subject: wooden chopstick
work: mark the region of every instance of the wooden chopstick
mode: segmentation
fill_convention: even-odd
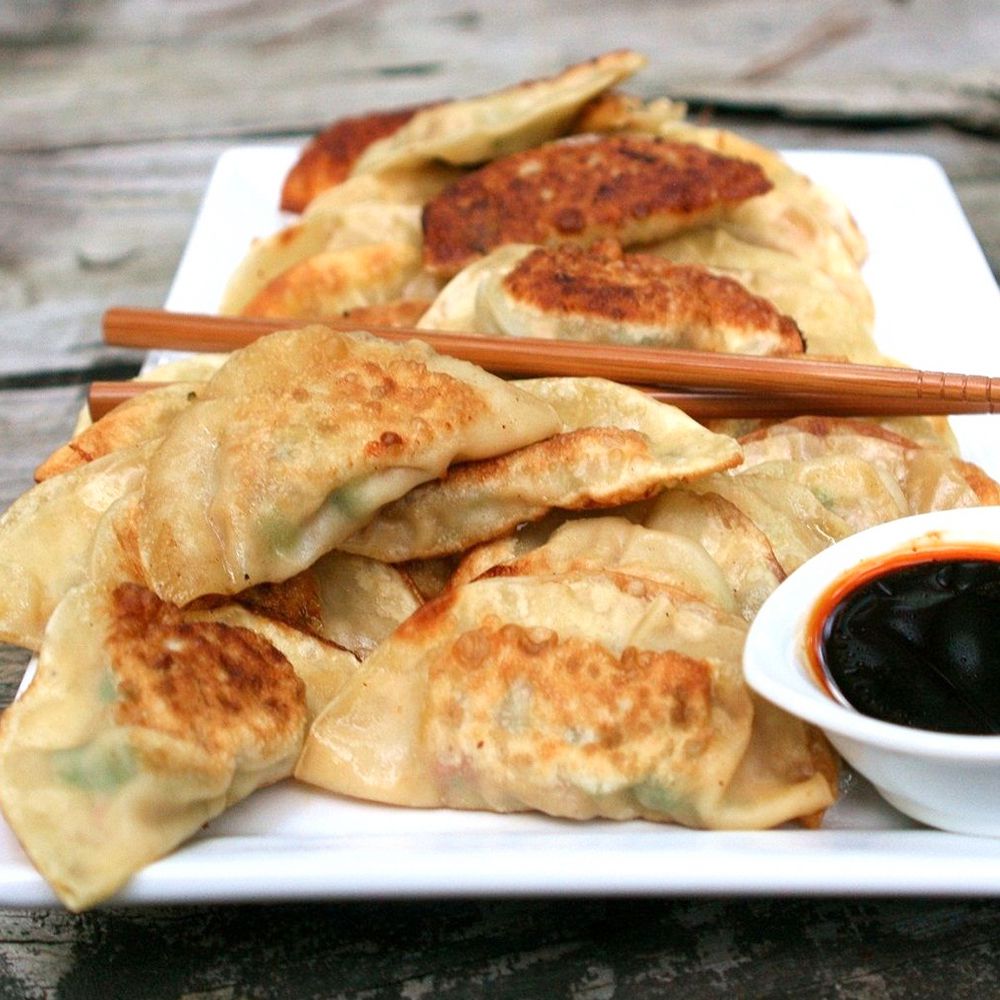
[[[850,401],[851,413],[911,414],[995,412],[1000,405],[1000,380],[984,376],[795,358],[754,357],[683,350],[520,338],[503,338],[364,325],[366,330],[391,340],[421,339],[438,351],[506,375],[529,376],[557,375],[598,376],[622,382],[666,386],[676,389],[721,390],[767,397],[796,396],[798,412],[821,413],[821,406]],[[115,307],[104,314],[104,338],[110,345],[195,351],[226,351],[237,349],[270,332],[307,324],[307,320],[246,319]],[[358,324],[341,319],[317,321],[338,329],[358,329]]]
[[[880,397],[853,399],[838,397],[821,398],[788,394],[763,395],[756,393],[713,391],[671,391],[643,385],[633,385],[658,400],[677,407],[696,420],[735,418],[772,418],[783,419],[795,416],[909,416],[982,411],[974,406],[964,410],[964,403],[932,399],[925,402],[904,398]],[[149,390],[170,383],[150,381],[100,381],[90,384],[87,401],[91,419],[96,421],[121,404]]]

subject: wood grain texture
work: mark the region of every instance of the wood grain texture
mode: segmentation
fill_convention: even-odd
[[[39,0],[0,8],[0,507],[29,486],[35,465],[68,435],[84,393],[79,380],[111,366],[135,367],[137,354],[110,350],[99,341],[98,318],[110,304],[157,306],[163,301],[215,159],[233,141],[287,142],[352,111],[477,92],[544,72],[618,44],[640,47],[653,56],[635,89],[646,96],[668,94],[696,101],[702,115],[771,146],[920,152],[942,161],[996,274],[1000,272],[1000,160],[996,136],[1000,10],[994,0],[826,3],[821,0],[685,0],[468,2],[267,0]],[[1000,903],[990,900],[773,899],[471,900],[112,909],[74,917],[58,909],[0,910],[0,998],[184,997],[192,1000],[286,997],[401,998],[609,998],[701,997],[978,998],[990,995],[1000,974]],[[9,702],[29,657],[24,651],[0,645],[0,705]]]
[[[653,0],[610,6],[597,0],[492,4],[485,0],[333,4],[297,0],[268,11],[266,5],[233,1],[185,5],[155,0],[144,4],[64,3],[65,11],[29,45],[11,49],[0,70],[0,149],[43,150],[74,145],[199,136],[231,136],[314,129],[327,119],[348,112],[479,92],[517,76],[534,76],[605,49],[641,44],[652,57],[636,88],[645,95],[668,93],[732,107],[765,108],[825,119],[905,117],[923,121],[948,121],[995,132],[1000,125],[995,53],[1000,50],[1000,12],[990,0],[925,0],[918,4],[846,2],[833,10],[815,0],[657,3]],[[823,33],[831,17],[856,22],[858,28],[819,47],[802,44]],[[753,76],[754,71],[779,61],[782,72]]]

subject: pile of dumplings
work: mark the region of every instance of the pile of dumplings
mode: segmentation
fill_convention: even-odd
[[[617,52],[493,95],[339,122],[309,146],[285,183],[284,205],[305,210],[300,223],[253,246],[227,288],[224,311],[253,315],[350,315],[357,332],[298,322],[231,355],[181,362],[152,376],[164,381],[81,431],[39,467],[36,484],[0,518],[0,638],[38,652],[35,677],[0,722],[0,807],[26,852],[66,906],[78,911],[111,896],[136,872],[261,786],[292,777],[338,794],[402,806],[541,812],[567,818],[644,819],[718,830],[818,824],[838,793],[838,761],[820,733],[755,696],[742,680],[741,652],[749,621],[783,577],[823,547],[865,526],[918,511],[1000,501],[998,485],[956,455],[944,426],[920,419],[875,422],[811,417],[707,426],[635,389],[594,377],[504,380],[416,341],[390,342],[363,331],[366,323],[771,354],[815,353],[871,362],[871,303],[859,273],[865,245],[845,210],[769,153],[722,132],[687,125],[671,102],[642,103],[609,89],[643,65],[635,53]]]

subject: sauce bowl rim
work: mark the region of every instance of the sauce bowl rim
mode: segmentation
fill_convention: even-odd
[[[831,734],[898,753],[988,765],[1000,762],[1000,735],[953,734],[911,727],[876,719],[842,703],[821,688],[808,663],[804,640],[811,610],[835,583],[856,568],[877,559],[912,550],[915,543],[925,543],[928,551],[949,545],[996,546],[1000,558],[1000,505],[986,505],[911,515],[865,529],[836,542],[807,561],[787,577],[766,600],[751,623],[744,649],[744,672],[748,685],[767,700]]]

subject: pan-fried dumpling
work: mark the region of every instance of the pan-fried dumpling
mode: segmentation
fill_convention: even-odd
[[[393,563],[460,552],[477,543],[508,533],[518,524],[540,518],[551,508],[576,509],[614,506],[646,498],[670,485],[730,467],[739,461],[739,448],[732,439],[710,432],[677,409],[657,402],[640,391],[600,379],[550,378],[515,383],[552,406],[562,419],[564,433],[506,455],[453,468],[445,479],[420,486],[384,508],[362,530],[338,543],[338,548]]]
[[[787,220],[790,224],[790,233],[797,229],[799,239],[817,238],[825,242],[828,233],[835,233],[852,262],[860,266],[867,257],[867,243],[846,205],[832,194],[793,168],[778,153],[727,130],[695,125],[677,118],[665,122],[658,130],[658,134],[697,144],[723,155],[736,157],[759,165],[778,190],[784,195],[790,210]]]
[[[421,108],[416,106],[369,113],[340,119],[318,133],[305,147],[284,180],[280,200],[281,209],[292,212],[302,212],[319,193],[346,180],[357,159],[371,143],[392,134],[408,121]]]
[[[367,147],[353,166],[353,174],[363,174],[439,160],[452,164],[476,164],[534,146],[564,132],[581,106],[595,95],[631,75],[644,65],[645,58],[634,52],[621,49],[570,67],[553,77],[529,81],[475,98],[451,101],[420,110],[397,130]]]
[[[536,248],[528,244],[506,244],[466,266],[447,282],[417,324],[420,329],[464,332],[469,331],[491,334],[505,332],[497,328],[481,292],[486,285],[503,279],[518,263]]]
[[[654,531],[615,516],[570,519],[558,528],[542,545],[493,566],[480,577],[539,575],[551,576],[612,571],[672,586],[696,598],[728,612],[736,611],[733,595],[718,565],[699,543],[681,535],[659,530]]]
[[[290,271],[285,284],[304,281],[312,274],[321,274],[319,263],[309,267],[305,262],[329,252],[386,244],[409,246],[418,249],[421,245],[421,208],[424,202],[455,178],[455,171],[429,167],[419,172],[398,172],[354,178],[327,191],[313,203],[301,219],[271,235],[253,240],[245,256],[228,280],[220,306],[222,314],[240,315],[274,282]],[[362,280],[376,273],[366,261],[374,257],[374,251],[339,255],[326,269],[339,262],[339,272],[363,288]]]
[[[388,302],[399,298],[433,296],[439,287],[435,279],[422,275],[420,250],[411,243],[395,241],[324,250],[288,268],[268,283],[242,307],[239,314],[249,317],[299,318],[335,317],[353,308]]]
[[[762,475],[751,469],[736,475],[716,474],[689,483],[687,487],[698,494],[716,494],[734,505],[754,523],[766,537],[783,572],[787,575],[812,556],[851,533],[851,528],[844,519],[826,509],[808,488],[800,484]]]
[[[263,584],[228,597],[212,595],[189,604],[184,610],[185,622],[205,621],[240,627],[262,637],[286,657],[305,686],[305,695],[309,718],[313,719],[358,667],[360,656],[337,643],[326,627],[347,618],[332,594],[324,596],[316,566],[306,571],[278,584]],[[125,495],[108,509],[96,528],[90,554],[87,574],[92,584],[107,590],[128,583],[143,588],[147,586],[138,546],[138,517],[141,487]],[[368,628],[388,631],[375,614]],[[359,573],[343,581],[348,588],[363,576]]]
[[[549,246],[565,243],[587,245],[609,237],[626,246],[660,240],[678,231],[717,218],[739,203],[770,191],[770,183],[756,165],[717,155],[694,145],[638,136],[598,137],[581,136],[541,146],[491,163],[459,179],[426,204],[423,214],[425,267],[433,273],[450,276],[496,247],[509,243],[526,243]]]
[[[907,501],[898,483],[883,468],[851,454],[830,454],[806,460],[777,460],[758,463],[753,466],[755,473],[802,485],[811,491],[825,508],[844,520],[853,532],[906,515],[909,511]]]
[[[483,579],[447,592],[412,616],[366,662],[364,668],[314,723],[295,772],[301,779],[342,794],[403,805],[511,811],[533,809],[564,817],[646,818],[704,827],[770,826],[826,808],[834,798],[832,755],[818,737],[804,738],[791,755],[795,766],[776,760],[767,770],[754,735],[754,706],[742,678],[740,658],[747,623],[675,589],[630,575],[608,574]],[[777,752],[793,750],[785,739]]]
[[[86,578],[91,542],[101,517],[111,505],[141,482],[144,466],[156,444],[152,443],[118,451],[38,484],[20,497],[0,518],[0,639],[32,649],[38,648],[46,622],[65,594]]]
[[[817,267],[784,251],[752,244],[716,227],[703,227],[675,235],[648,248],[650,252],[676,262],[704,266],[719,274],[733,278],[750,291],[770,301],[783,313],[793,318],[803,333],[808,354],[845,359],[861,363],[879,363],[885,360],[871,336],[872,322],[837,286],[831,277]]]
[[[378,509],[424,481],[441,476],[452,462],[493,457],[558,432],[561,421],[548,403],[465,362],[440,356],[419,341],[396,345],[364,334],[339,333],[320,326],[268,335],[236,353],[206,386],[199,400],[178,416],[149,462],[140,512],[139,537],[143,563],[151,586],[162,597],[181,605],[205,593],[234,593],[256,584],[292,577],[370,520]]]
[[[135,446],[162,437],[175,416],[197,397],[197,393],[203,383],[193,382],[180,382],[167,384],[144,392],[120,404],[96,422],[88,425],[69,442],[52,453],[36,470],[35,477],[38,482],[66,472],[116,451]]]
[[[303,215],[307,218],[316,215],[326,215],[365,204],[421,206],[451,183],[463,175],[465,171],[439,163],[424,163],[418,167],[355,175],[319,194],[310,204]]]
[[[744,468],[754,468],[765,462],[792,460],[804,461],[834,455],[848,455],[871,464],[887,478],[895,480],[905,498],[905,514],[997,502],[997,484],[977,467],[958,458],[945,445],[921,444],[878,424],[868,421],[827,417],[800,417],[764,428],[744,436]]]
[[[208,820],[255,789],[290,774],[303,741],[307,720],[303,685],[284,656],[257,635],[237,627],[187,620],[182,612],[132,583],[108,591],[87,583],[75,589],[62,601],[47,628],[36,675],[21,698],[5,711],[0,726],[0,804],[10,826],[37,867],[67,906],[80,911],[118,890],[134,872],[191,836]]]
[[[373,330],[382,327],[409,329],[414,328],[433,302],[430,298],[406,298],[369,306],[360,306],[346,311],[341,318],[347,323],[355,324],[356,329]]]
[[[515,336],[650,345],[762,356],[798,354],[804,350],[803,336],[792,319],[781,314],[770,301],[755,295],[731,278],[715,275],[702,267],[672,263],[658,256],[642,253],[624,253],[616,243],[608,241],[586,248],[567,246],[534,249],[501,278],[491,274],[480,288],[477,304],[480,312],[487,309],[495,327],[506,335]]]
[[[752,620],[762,604],[786,576],[765,534],[737,506],[715,493],[700,494],[683,487],[669,489],[654,500],[642,523],[650,529],[667,531],[683,535],[699,543],[716,563],[730,587],[739,613],[748,621]]]
[[[388,265],[391,253],[400,259],[396,269],[403,270],[410,260],[401,247],[408,246],[418,251],[421,246],[421,210],[419,205],[374,202],[362,202],[307,215],[303,220],[265,239],[255,241],[249,253],[230,280],[221,309],[222,313],[258,314],[270,299],[307,281],[333,281],[336,274],[342,278],[341,294],[367,295],[374,279],[391,274]],[[287,308],[293,308],[293,300],[285,298]],[[372,247],[384,247],[378,252]]]
[[[685,103],[662,97],[646,102],[635,96],[611,89],[602,93],[591,99],[582,109],[572,125],[572,132],[581,134],[626,132],[653,135],[660,134],[662,127],[670,123],[682,121],[688,112]]]
[[[324,251],[332,235],[334,224],[330,216],[316,215],[283,228],[277,233],[253,241],[246,255],[229,278],[219,308],[220,313],[227,315],[241,315],[246,308],[270,283],[295,266]]]

